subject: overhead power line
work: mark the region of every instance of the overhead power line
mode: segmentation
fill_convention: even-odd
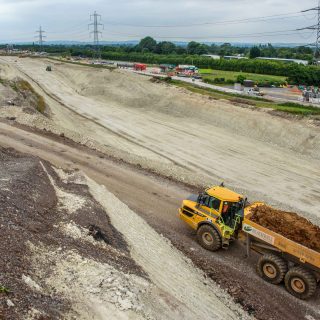
[[[163,36],[165,37],[159,36],[154,36],[157,38],[162,39],[160,38],[167,39],[182,39],[191,40],[202,39],[206,39],[211,38],[209,39],[218,38],[237,38],[245,36],[251,36],[249,37],[260,36],[270,36],[281,35],[296,34],[297,29],[288,29],[290,30],[285,30],[269,31],[265,32],[247,33],[242,34],[226,35],[221,36],[219,35],[208,35],[204,37],[192,36],[187,36],[189,37],[176,35],[177,36]],[[111,33],[133,37],[142,37],[142,35],[134,34],[128,34],[116,32],[108,32]]]
[[[316,7],[301,11],[303,12],[316,11],[317,13],[317,23],[314,25],[298,29],[297,30],[297,31],[304,30],[315,30],[316,32],[316,40],[314,44],[315,48],[314,55],[314,63],[318,64],[319,57],[320,53],[319,49],[320,37],[320,0],[318,0],[318,6]]]
[[[59,28],[54,30],[46,33],[52,34],[69,33],[68,30],[72,30],[72,33],[77,30],[83,31],[82,30],[87,32],[87,24],[91,23],[90,22],[90,19],[85,19],[87,20],[84,20],[80,23],[74,24],[69,26],[68,24],[65,24]]]
[[[38,33],[38,41],[40,49],[40,51],[43,51],[43,43],[45,42],[44,38],[47,36],[44,35],[45,31],[41,29],[43,28],[40,25],[39,30],[35,31]]]
[[[277,19],[279,19],[301,17],[302,11],[297,11],[299,12],[294,12],[274,15],[262,16],[251,18],[242,19],[226,20],[210,22],[180,24],[154,25],[132,24],[113,22],[111,22],[105,23],[109,25],[122,26],[134,27],[157,28],[168,28],[191,27],[199,26],[214,25],[218,25],[233,24],[242,23],[259,22]]]
[[[101,21],[101,15],[100,15],[95,11],[93,15],[90,15],[90,20],[91,20],[93,16],[93,23],[88,24],[88,27],[93,26],[93,31],[89,33],[94,35],[94,45],[96,49],[96,53],[99,59],[101,56],[99,45],[99,36],[103,33],[99,30],[99,26],[100,26],[104,27],[102,23],[98,22]]]

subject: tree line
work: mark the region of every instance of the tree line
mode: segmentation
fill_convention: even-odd
[[[101,45],[101,52],[107,52],[132,53],[149,53],[165,55],[198,55],[209,54],[222,56],[242,55],[249,58],[264,57],[268,57],[306,60],[311,62],[313,57],[313,50],[309,47],[304,46],[292,47],[275,47],[271,44],[261,44],[253,47],[234,45],[226,43],[220,45],[214,44],[208,44],[192,41],[187,44],[183,43],[175,43],[168,41],[162,41],[158,42],[150,36],[144,38],[136,45],[129,44],[123,45]],[[93,45],[52,45],[43,47],[48,52],[56,53],[63,52],[69,53],[71,55],[81,55],[85,53],[88,57],[92,55]],[[21,47],[37,50],[37,46],[35,45],[26,45]]]
[[[210,45],[198,43],[193,41],[184,46],[166,41],[158,42],[150,37],[145,37],[136,45],[116,45],[100,46],[100,51],[102,59],[123,61],[140,62],[151,64],[191,64],[201,68],[243,72],[283,76],[287,77],[287,82],[293,84],[320,85],[320,67],[312,65],[305,66],[294,63],[287,63],[254,59],[259,56],[312,59],[313,52],[311,48],[306,47],[288,48],[275,48],[271,44],[258,46],[249,48],[233,46],[227,43],[219,46],[214,44]],[[62,45],[48,45],[43,47],[46,52],[57,55],[91,57],[95,56],[95,48],[91,45],[74,45],[70,46]],[[203,56],[203,54],[217,54],[222,56],[227,55],[242,54],[249,57],[247,59],[232,60],[222,59],[213,59],[209,57]],[[24,49],[37,50],[36,46],[25,45],[23,46],[16,46]]]
[[[253,47],[233,45],[229,43],[225,43],[220,45],[214,44],[210,44],[210,45],[193,41],[189,42],[186,46],[184,46],[167,41],[158,42],[151,37],[145,37],[140,42],[140,43],[134,46],[122,46],[118,47],[117,51],[130,53],[131,52],[151,53],[160,54],[186,54],[193,55],[212,54],[221,56],[242,55],[249,58],[264,57],[269,57],[293,59],[298,59],[307,60],[311,62],[313,57],[313,50],[309,47],[304,46],[292,47],[275,47],[271,44],[253,46]],[[107,50],[110,48],[106,47],[103,49]]]

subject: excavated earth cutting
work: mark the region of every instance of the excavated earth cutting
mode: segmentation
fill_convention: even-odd
[[[5,57],[0,59],[0,76],[9,79],[20,77],[30,82],[39,94],[43,95],[48,105],[48,117],[18,105],[11,106],[4,104],[0,107],[0,117],[10,119],[0,122],[0,144],[4,146],[14,146],[17,150],[38,156],[57,166],[70,169],[80,168],[92,179],[105,186],[145,220],[155,230],[166,237],[199,268],[205,271],[207,279],[211,279],[230,294],[235,302],[259,320],[320,319],[320,311],[318,307],[319,291],[313,300],[306,302],[297,301],[278,286],[270,286],[255,275],[254,268],[258,256],[254,255],[248,260],[243,258],[244,250],[241,244],[235,242],[228,252],[209,254],[195,242],[195,234],[177,218],[177,209],[185,197],[195,189],[186,186],[202,186],[225,181],[227,185],[248,196],[252,201],[262,200],[285,210],[298,212],[320,225],[318,208],[320,204],[320,173],[319,169],[320,149],[320,129],[312,120],[295,118],[287,119],[275,116],[264,110],[260,111],[237,107],[224,100],[214,101],[202,96],[159,83],[151,83],[148,78],[121,71],[111,71],[67,64],[54,63],[54,72],[45,72],[46,60],[30,59],[17,59]],[[86,310],[79,306],[84,313],[112,309],[107,299],[103,299],[96,311],[89,308],[97,303],[97,297],[92,294],[99,290],[96,285],[103,281],[98,296],[108,284],[104,282],[105,265],[91,261],[89,256],[58,251],[59,247],[43,253],[40,244],[36,247],[28,246],[30,252],[42,257],[43,266],[56,265],[55,275],[60,275],[60,282],[55,281],[55,276],[48,278],[49,284],[53,289],[82,302]],[[84,240],[79,231],[79,222],[73,220],[59,226],[63,233],[69,232],[73,239]],[[97,227],[90,231],[92,223],[88,221],[81,227],[85,232],[84,239],[97,237],[101,239],[100,228],[107,226],[93,223]],[[54,179],[53,184],[61,186],[58,178],[44,161],[45,168]],[[119,249],[124,256],[132,262],[125,243]],[[60,309],[70,309],[70,302],[63,300]],[[15,94],[0,86],[0,92],[7,90],[6,101]],[[101,203],[112,212],[113,218],[118,215],[102,199]],[[87,194],[87,187],[81,186],[81,195]],[[90,282],[97,269],[99,277]],[[40,282],[41,275],[35,273],[33,277]],[[131,230],[121,225],[117,226],[125,231]],[[66,271],[68,275],[67,281],[62,281]],[[132,265],[136,273],[143,272]],[[135,242],[127,235],[127,242]],[[156,270],[149,262],[150,271]],[[75,201],[77,209],[82,202]],[[300,195],[293,199],[292,194]],[[76,278],[77,286],[72,285]],[[104,233],[110,239],[106,229]]]
[[[275,209],[265,205],[260,205],[250,210],[252,214],[250,220],[260,225],[275,232],[280,234],[285,237],[300,244],[316,251],[320,252],[320,228],[312,223],[306,219],[300,216],[296,213],[283,211]]]
[[[18,122],[54,132],[118,158],[183,182],[201,186],[224,182],[240,193],[248,196],[251,201],[261,200],[285,210],[299,212],[316,224],[320,224],[319,212],[320,200],[320,173],[319,169],[320,149],[320,128],[314,119],[295,117],[286,118],[277,116],[266,110],[239,107],[226,100],[215,100],[170,85],[150,82],[148,77],[121,70],[112,71],[39,59],[4,57],[0,57],[0,77],[7,79],[22,78],[30,82],[36,91],[45,98],[47,104],[51,111],[51,119],[23,113],[20,109],[14,106],[0,108],[0,117],[15,117]],[[52,64],[53,72],[45,72],[47,64]]]

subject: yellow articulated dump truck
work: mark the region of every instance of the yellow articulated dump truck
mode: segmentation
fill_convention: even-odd
[[[198,195],[191,195],[188,199],[184,200],[179,211],[179,217],[197,232],[197,239],[201,246],[210,251],[216,251],[222,248],[227,249],[232,242],[237,239],[245,241],[247,250],[247,257],[252,249],[262,255],[257,264],[257,273],[265,280],[273,284],[279,284],[284,281],[285,286],[288,292],[300,299],[307,299],[314,295],[320,278],[320,252],[309,248],[294,241],[260,224],[253,219],[253,211],[259,206],[266,206],[262,203],[257,203],[249,204],[243,196],[233,191],[226,188],[222,185],[209,188]]]

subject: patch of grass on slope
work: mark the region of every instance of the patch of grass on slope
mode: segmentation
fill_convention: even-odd
[[[29,82],[26,82],[28,81],[22,79],[18,79],[18,80],[11,81],[10,84],[11,88],[18,93],[23,94],[21,95],[25,98],[31,98],[31,99],[33,103],[32,103],[36,109],[38,111],[43,114],[46,108],[46,104],[44,98],[36,92]]]

